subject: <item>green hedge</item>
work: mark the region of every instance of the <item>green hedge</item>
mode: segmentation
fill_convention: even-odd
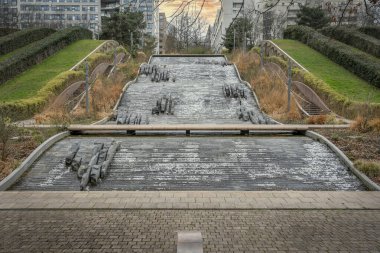
[[[27,119],[32,117],[37,113],[42,111],[51,102],[69,85],[77,81],[84,80],[85,78],[85,68],[83,63],[77,70],[71,70],[63,72],[47,82],[45,86],[41,89],[35,97],[26,99],[22,99],[14,102],[6,102],[0,103],[0,115],[5,115],[12,118],[14,120],[18,120]],[[90,73],[102,62],[111,62],[112,58],[112,52],[108,53],[95,53],[89,56],[88,58]]]
[[[60,50],[66,46],[78,40],[83,39],[88,39],[92,37],[92,33],[88,30],[83,28],[78,27],[74,27],[63,30],[57,32],[47,37],[42,41],[38,41],[30,44],[22,49],[22,51],[18,52],[9,59],[3,62],[0,62],[0,84],[1,84],[27,69],[32,66],[37,64],[41,62],[46,58]]]
[[[319,33],[311,28],[303,26],[291,26],[286,29],[284,33],[285,38],[298,40],[304,43],[323,54],[333,61],[339,64],[358,76],[367,81],[371,84],[380,88],[380,60],[374,57],[340,42],[331,39]]]
[[[355,119],[359,115],[363,115],[364,112],[369,112],[369,116],[374,118],[376,117],[380,117],[380,103],[366,103],[354,101],[351,100],[345,96],[334,90],[327,84],[322,80],[318,78],[309,72],[296,68],[292,68],[292,74],[294,79],[304,83],[315,91],[318,95],[331,110],[340,115],[350,119]],[[278,64],[285,72],[287,69],[287,62],[281,58],[276,56],[272,56],[265,59],[269,61]]]
[[[368,27],[363,27],[359,28],[359,31],[375,38],[380,39],[380,26],[370,26]]]
[[[12,28],[0,28],[0,37],[5,36],[12,33],[19,31],[18,29]]]
[[[31,43],[42,39],[46,37],[55,32],[55,30],[46,28],[37,28],[33,29],[28,29],[19,31],[0,38],[0,55],[2,54],[6,54],[13,51],[14,50],[25,46]]]
[[[320,30],[324,35],[330,37],[346,44],[352,46],[377,57],[380,57],[380,40],[360,32],[358,30],[348,27],[327,27]]]
[[[25,119],[30,118],[36,113],[42,110],[46,106],[50,99],[61,93],[68,85],[73,83],[77,81],[84,80],[85,76],[84,71],[67,71],[58,75],[54,78],[49,81],[38,93],[35,97],[26,99],[19,100],[14,102],[6,102],[0,103],[0,115],[5,115],[15,120]]]

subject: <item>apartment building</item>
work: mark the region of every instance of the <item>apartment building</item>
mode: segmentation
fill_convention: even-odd
[[[98,35],[101,29],[100,8],[100,0],[1,0],[0,13],[0,27],[11,27],[23,29],[33,27],[50,27],[55,29],[59,29],[72,26],[81,26],[91,30]]]
[[[18,11],[17,0],[0,0],[0,27],[18,28]]]
[[[59,29],[72,26],[81,26],[90,29],[95,35],[101,33],[101,16],[109,16],[114,12],[120,12],[127,8],[133,11],[139,11],[143,12],[145,21],[147,26],[145,32],[153,36],[158,37],[158,8],[154,9],[154,0],[0,0],[0,27],[28,28],[33,27],[50,27],[55,29]]]
[[[211,36],[210,43],[212,48],[214,52],[220,52],[223,46],[223,37],[225,34],[226,30],[229,26],[235,17],[242,17],[246,12],[252,5],[253,1],[231,0],[221,0],[221,4],[220,9],[218,9],[216,17],[213,26],[213,30]],[[244,1],[244,6],[243,4]]]
[[[159,12],[159,35],[158,50],[159,54],[165,54],[165,48],[167,36],[167,30],[168,24],[165,13],[161,12],[160,14]]]
[[[248,17],[253,21],[252,42],[256,43],[264,39],[282,38],[284,29],[289,25],[295,25],[297,21],[297,14],[303,5],[314,7],[318,6],[325,10],[327,14],[331,17],[331,24],[336,23],[344,10],[346,1],[338,0],[262,0],[248,0],[244,1],[244,7],[241,0],[222,0],[221,7],[218,11],[215,20],[211,37],[211,47],[214,52],[220,52],[223,47],[223,38],[227,29],[235,17],[243,16]],[[360,24],[361,15],[365,13],[363,5],[356,5],[362,0],[353,0],[349,8],[353,9],[346,12],[342,21],[343,24]]]

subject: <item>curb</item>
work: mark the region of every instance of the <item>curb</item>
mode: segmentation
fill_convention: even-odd
[[[16,182],[30,167],[41,155],[53,145],[57,142],[61,140],[70,135],[70,134],[67,130],[66,132],[62,132],[55,135],[51,137],[36,148],[22,163],[22,164],[9,175],[1,181],[0,182],[0,191],[4,191],[6,190]]]
[[[368,189],[375,191],[380,191],[380,186],[375,183],[364,174],[358,170],[356,169],[354,165],[346,155],[337,147],[325,137],[315,132],[311,131],[306,131],[305,136],[312,138],[312,139],[320,142],[328,146],[339,158],[352,172],[354,174],[359,178]]]

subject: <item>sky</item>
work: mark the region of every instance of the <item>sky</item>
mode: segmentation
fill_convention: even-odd
[[[214,21],[217,11],[220,6],[220,0],[205,0],[205,2],[200,16],[211,25],[215,22]],[[166,0],[159,8],[160,8],[160,12],[165,12],[168,21],[170,21],[170,15],[173,15],[178,8],[182,5],[182,7],[186,5],[189,2],[189,0]],[[203,0],[190,0],[190,1],[193,1],[188,5],[191,11],[192,9],[194,13],[198,13],[201,8],[203,1]]]

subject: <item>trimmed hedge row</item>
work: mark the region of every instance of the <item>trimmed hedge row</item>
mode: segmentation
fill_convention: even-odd
[[[380,60],[372,56],[351,47],[343,43],[331,39],[319,33],[311,28],[303,26],[291,26],[286,29],[284,33],[285,38],[298,40],[308,45],[326,56],[333,61],[339,64],[358,76],[367,81],[371,84],[380,88]]]
[[[45,38],[44,40],[35,42],[25,47],[24,47],[22,51],[17,53],[12,57],[4,62],[0,62],[0,84],[1,84],[27,69],[32,66],[37,64],[41,62],[46,58],[60,50],[66,46],[78,40],[85,39],[89,39],[92,37],[92,33],[88,30],[83,28],[78,27],[74,27],[63,30],[57,32]]]
[[[0,103],[0,115],[6,115],[14,120],[26,119],[31,117],[37,112],[41,111],[51,98],[60,93],[65,89],[67,85],[84,79],[85,75],[82,71],[67,71],[58,75],[54,78],[49,81],[34,97],[26,99],[22,99],[14,102],[6,102]]]
[[[14,50],[25,46],[31,43],[42,39],[46,37],[55,32],[55,30],[47,28],[36,28],[34,29],[28,29],[19,31],[0,38],[0,54],[6,54],[13,51]]]
[[[85,75],[84,66],[82,66],[76,70],[71,70],[63,72],[52,79],[39,91],[35,97],[21,100],[13,102],[6,102],[0,103],[0,115],[6,115],[14,120],[20,120],[30,118],[35,114],[42,111],[44,108],[46,106],[69,85],[75,82],[85,79]],[[111,62],[112,56],[111,54],[99,53],[94,53],[89,57],[89,61],[90,73],[94,70],[96,66],[102,62]]]
[[[298,69],[294,69],[293,74],[295,78],[301,81],[308,86],[313,89],[328,106],[331,109],[338,114],[350,119],[355,119],[359,115],[361,115],[366,112],[369,112],[369,117],[375,118],[380,117],[380,103],[367,103],[354,101],[339,93],[334,90],[322,80],[316,77],[312,74],[308,72]]]
[[[292,74],[294,79],[302,82],[314,90],[318,95],[326,104],[331,110],[340,115],[350,119],[355,119],[359,115],[360,115],[364,112],[370,111],[370,117],[380,117],[380,103],[367,103],[354,101],[341,94],[334,90],[327,84],[322,80],[318,78],[311,73],[297,68],[292,68]],[[276,56],[273,56],[266,58],[269,61],[280,65],[285,72],[287,69],[287,62],[282,60],[282,58]]]
[[[0,37],[5,36],[12,33],[19,31],[18,29],[12,28],[0,28]]]
[[[377,57],[380,57],[380,40],[360,32],[355,29],[347,27],[327,27],[320,30],[324,35],[330,37],[346,44],[352,46]]]
[[[359,31],[375,38],[380,39],[380,27],[378,26],[370,26],[366,27],[363,27],[359,28]]]

